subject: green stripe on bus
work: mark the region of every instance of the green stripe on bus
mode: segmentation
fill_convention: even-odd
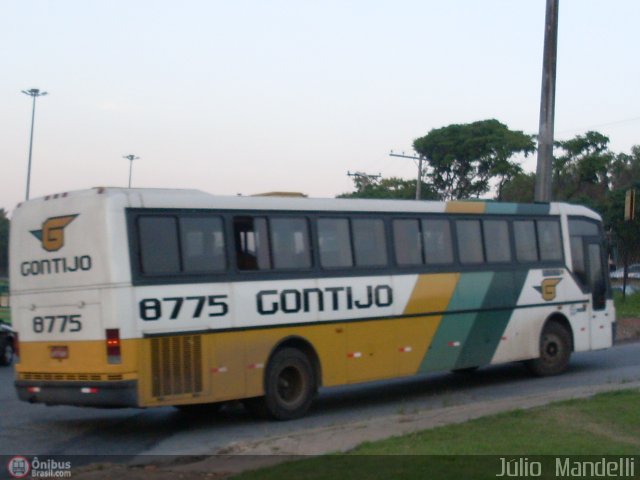
[[[542,204],[518,204],[516,213],[526,215],[548,215],[550,211],[550,204],[540,203]]]
[[[429,371],[446,370],[454,368],[461,352],[461,346],[465,344],[475,322],[477,315],[474,311],[482,307],[494,273],[490,272],[476,272],[462,274],[447,308],[448,311],[472,311],[468,313],[444,314],[434,338],[425,355],[419,369],[422,372]]]
[[[492,202],[486,202],[486,208],[485,212],[489,214],[514,214],[518,213],[518,204],[514,203]]]
[[[482,306],[483,311],[478,313],[473,326],[458,358],[455,368],[464,368],[489,364],[499,344],[519,298],[528,273],[527,269],[510,272],[495,272]]]

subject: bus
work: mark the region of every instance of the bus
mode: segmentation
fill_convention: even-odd
[[[10,279],[12,315],[19,346],[15,385],[20,400],[36,403],[101,407],[213,406],[240,400],[253,412],[284,420],[304,416],[319,388],[442,371],[469,371],[487,365],[522,360],[535,375],[556,375],[566,370],[571,353],[611,347],[615,320],[601,217],[585,207],[560,203],[520,204],[485,201],[417,201],[218,196],[192,190],[97,188],[47,196],[22,203],[14,210],[10,234]]]

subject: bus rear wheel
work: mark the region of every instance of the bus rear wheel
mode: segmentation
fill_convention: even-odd
[[[528,368],[535,376],[550,376],[559,374],[565,371],[568,366],[572,348],[571,335],[569,331],[562,325],[553,321],[546,324],[540,336],[540,357],[526,362]]]
[[[279,420],[289,420],[301,417],[306,413],[312,402],[316,389],[316,383],[313,368],[306,354],[295,348],[284,348],[275,352],[269,363],[265,378],[265,396],[248,400],[245,404],[250,412],[259,415],[263,414]]]

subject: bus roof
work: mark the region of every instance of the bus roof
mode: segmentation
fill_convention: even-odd
[[[463,201],[430,201],[371,199],[315,198],[280,196],[221,196],[193,189],[129,188],[107,187],[97,187],[92,189],[81,190],[49,195],[29,200],[30,208],[35,207],[37,203],[54,201],[61,198],[71,200],[102,195],[107,202],[115,202],[131,208],[176,208],[199,209],[317,211],[386,212],[427,213],[455,213],[535,215],[558,214],[578,215],[598,219],[602,219],[597,213],[583,206],[564,203],[511,203],[480,199]],[[23,204],[18,204],[15,215]]]

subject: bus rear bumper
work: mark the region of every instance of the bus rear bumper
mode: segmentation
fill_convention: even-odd
[[[31,403],[43,403],[47,405],[64,405],[115,408],[138,407],[137,380],[99,382],[79,382],[35,381],[16,380],[15,385],[19,399]]]

